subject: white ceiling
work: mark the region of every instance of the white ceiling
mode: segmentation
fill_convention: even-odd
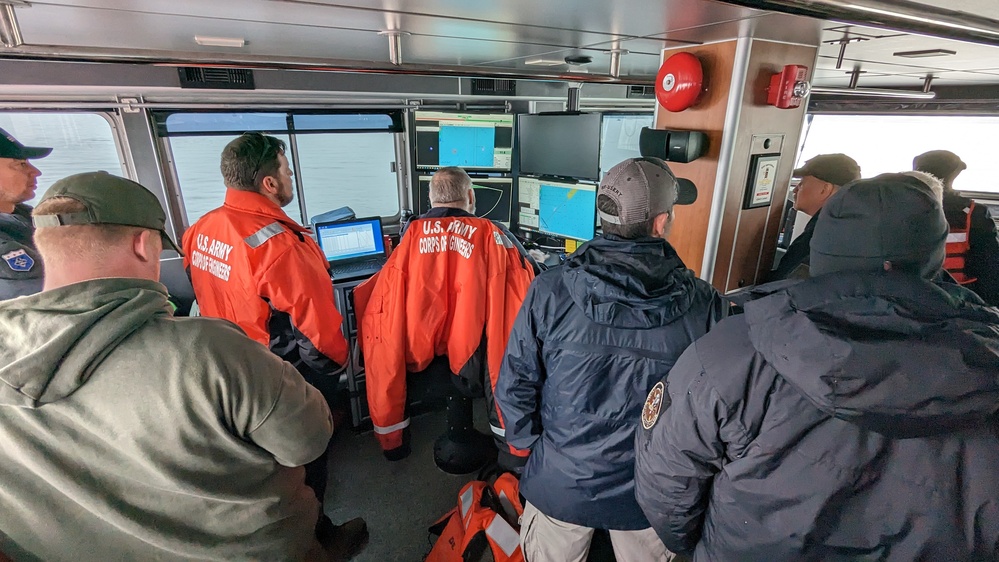
[[[995,47],[895,32],[887,30],[825,22],[814,81],[824,86],[848,86],[852,69],[859,68],[862,72],[859,79],[860,87],[909,86],[921,86],[926,75],[934,75],[934,84],[958,85],[981,84],[999,84],[999,47]],[[954,51],[956,55],[947,55],[928,58],[907,58],[895,56],[894,53],[935,49]],[[846,38],[856,38],[864,40],[847,44],[841,68],[836,69],[840,48],[838,41]]]
[[[861,67],[860,86],[919,86],[927,73],[935,75],[935,84],[999,83],[999,48],[903,34],[768,12],[705,0],[130,0],[41,0],[15,9],[26,45],[54,47],[67,53],[82,47],[126,54],[138,50],[173,58],[204,58],[225,62],[235,57],[348,62],[358,65],[384,65],[388,58],[388,39],[377,32],[388,29],[403,30],[411,34],[402,38],[404,63],[482,72],[566,72],[570,67],[538,68],[524,64],[530,58],[560,59],[577,54],[593,56],[593,62],[585,67],[590,74],[607,74],[611,48],[629,49],[621,63],[622,78],[651,81],[658,68],[661,48],[750,36],[806,44],[822,41],[813,83],[825,86],[846,86],[852,68]],[[999,0],[962,0],[957,8],[951,0],[923,1],[927,4],[999,19]],[[203,47],[194,43],[194,35],[244,38],[248,42],[244,48]],[[958,52],[956,56],[908,60],[893,56],[895,52],[940,48]],[[846,37],[861,37],[868,40],[848,44],[841,69],[835,67],[840,45],[831,42]]]

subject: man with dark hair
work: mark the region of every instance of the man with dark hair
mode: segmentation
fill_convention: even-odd
[[[843,187],[824,204],[811,244],[810,279],[778,286],[745,305],[745,314],[729,318],[689,348],[659,387],[666,391],[648,396],[643,430],[637,438],[636,497],[657,533],[669,548],[703,561],[779,562],[809,560],[874,560],[893,562],[920,560],[996,560],[999,546],[999,422],[999,313],[962,288],[949,293],[933,283],[943,263],[948,228],[939,200],[920,179],[901,174],[886,174]]]
[[[247,133],[231,141],[223,150],[220,167],[227,188],[224,205],[206,214],[183,235],[185,261],[202,315],[226,319],[238,325],[251,338],[267,346],[278,356],[294,365],[309,383],[317,386],[347,363],[347,342],[340,329],[342,318],[335,305],[327,258],[306,230],[281,210],[293,200],[292,173],[282,140],[258,133]],[[325,453],[306,467],[306,480],[323,503],[328,478],[327,457]],[[318,530],[321,540],[334,534],[334,528],[325,514],[321,514]],[[366,535],[362,520],[353,520],[350,531]]]
[[[506,421],[506,440],[514,448],[531,450],[521,479],[521,493],[527,500],[521,527],[521,543],[527,560],[580,562],[586,559],[595,528],[609,530],[617,559],[632,562],[670,560],[672,555],[657,538],[634,498],[634,437],[642,412],[642,399],[669,370],[685,348],[724,316],[725,307],[719,293],[685,267],[667,240],[674,218],[674,204],[691,204],[697,195],[692,182],[677,179],[662,159],[634,158],[612,167],[598,188],[597,204],[604,234],[586,243],[561,266],[542,273],[531,286],[513,327],[496,390],[497,401]]]
[[[33,240],[34,229],[31,223],[31,207],[24,203],[34,197],[38,177],[41,173],[29,160],[49,156],[52,148],[26,147],[0,128],[0,256],[3,262],[0,266],[0,300],[37,293],[42,288],[43,266]]]
[[[811,217],[801,234],[791,242],[776,268],[766,275],[764,281],[775,281],[795,277],[807,277],[807,266],[809,262],[809,247],[819,212],[827,200],[841,187],[862,177],[860,168],[856,161],[843,153],[819,155],[807,160],[804,166],[793,170],[792,176],[800,179],[793,192],[795,210],[805,213]]]
[[[966,168],[966,164],[954,153],[944,150],[933,150],[917,156],[913,162],[913,169],[930,174],[940,179],[944,186],[943,206],[951,231],[947,246],[947,258],[944,266],[959,283],[975,292],[990,305],[999,306],[999,234],[986,206],[977,204],[971,199],[963,196],[954,190],[953,183],[957,176]]]
[[[0,496],[0,550],[18,560],[323,560],[325,554],[313,535],[319,504],[305,483],[303,465],[323,453],[333,430],[330,413],[319,392],[307,385],[296,371],[228,322],[205,318],[179,318],[172,316],[165,287],[158,283],[161,250],[176,247],[165,231],[165,215],[156,197],[139,184],[102,172],[77,174],[55,182],[34,211],[37,248],[48,265],[42,293],[0,302]]]

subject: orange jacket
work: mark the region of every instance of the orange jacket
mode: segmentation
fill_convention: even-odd
[[[190,273],[194,290],[202,315],[228,319],[241,327],[248,336],[266,346],[270,344],[271,335],[269,325],[273,310],[287,314],[294,329],[306,337],[319,353],[341,365],[346,364],[348,347],[341,330],[341,316],[335,307],[331,279],[326,258],[307,230],[288,217],[277,205],[258,193],[228,189],[223,206],[208,213],[186,231],[183,238],[184,264]]]
[[[461,374],[485,338],[488,375],[487,398],[492,396],[512,325],[533,276],[533,270],[520,256],[507,237],[490,220],[469,216],[415,219],[380,273],[355,290],[355,305],[360,319],[360,334],[365,362],[368,405],[375,432],[384,450],[392,450],[403,445],[403,430],[410,424],[406,413],[406,373],[423,371],[434,357],[447,355],[452,373]],[[491,411],[493,431],[502,437],[504,425],[499,411]]]
[[[430,533],[440,535],[424,562],[463,562],[470,559],[478,559],[476,552],[488,545],[492,559],[496,562],[525,562],[519,539],[519,522],[524,512],[519,497],[519,484],[511,473],[504,473],[492,484],[476,480],[465,485],[459,493],[459,505],[447,513],[430,528]]]

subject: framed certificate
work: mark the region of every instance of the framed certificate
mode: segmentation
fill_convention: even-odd
[[[768,154],[752,155],[750,162],[750,168],[743,208],[749,209],[769,206],[772,202],[776,180],[780,155],[776,154]]]

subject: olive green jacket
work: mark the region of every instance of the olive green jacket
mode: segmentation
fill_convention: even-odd
[[[214,319],[172,317],[163,285],[150,281],[118,278],[93,280],[0,303],[0,549],[17,560],[301,560],[312,538],[319,507],[300,467],[322,454],[332,434],[332,420],[324,399],[296,371],[228,322]]]

